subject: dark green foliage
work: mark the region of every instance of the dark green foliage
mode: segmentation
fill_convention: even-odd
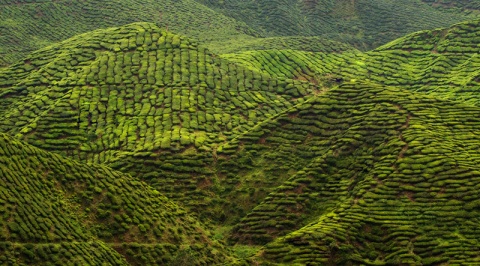
[[[193,0],[184,0],[180,1],[170,0],[155,1],[151,0],[141,2],[130,0],[126,1],[110,0],[100,2],[92,0],[82,1],[57,2],[38,0],[25,0],[15,1],[7,0],[1,2],[0,17],[0,67],[17,61],[33,51],[82,33],[102,28],[118,26],[140,21],[154,23],[163,28],[188,35],[206,42],[238,37],[254,35],[254,31],[243,23],[227,17]],[[128,48],[143,40],[139,39],[134,43],[125,41],[120,45],[124,48]]]
[[[269,37],[276,36],[318,36],[349,44],[363,50],[374,48],[414,31],[437,28],[474,18],[479,13],[468,13],[452,8],[441,9],[433,7],[428,3],[424,3],[420,1],[363,0],[304,0],[300,1],[294,0],[263,0],[259,1],[211,0],[196,0],[217,11],[245,23],[255,30],[264,34]],[[478,10],[479,5],[478,1],[460,1],[465,7],[474,6]],[[441,1],[450,3],[455,1]]]
[[[181,0],[149,0],[140,2],[132,0],[105,0],[101,2],[91,0],[67,2],[60,1],[26,0],[13,1],[8,0],[1,2],[0,17],[0,67],[10,65],[33,51],[82,33],[97,29],[124,25],[135,22],[150,22],[168,30],[188,35],[211,47],[217,53],[233,52],[248,49],[275,49],[285,48],[312,51],[342,51],[351,48],[347,45],[324,40],[328,39],[352,45],[360,49],[371,49],[413,31],[436,28],[477,17],[480,4],[476,1],[423,1],[347,0],[305,0],[301,1],[287,0],[238,1],[230,0]],[[121,47],[130,48],[145,40],[139,38],[132,42],[122,42]]]
[[[276,50],[253,51],[217,56],[185,37],[168,32],[148,23],[137,23],[84,34],[33,53],[22,61],[0,70],[0,130],[16,137],[0,134],[0,258],[3,265],[15,260],[20,264],[131,264],[136,265],[295,264],[344,265],[373,264],[401,265],[478,263],[480,231],[476,229],[479,221],[479,131],[477,35],[479,21],[470,21],[445,29],[415,33],[366,53],[343,46],[336,51],[329,40],[316,46],[307,42],[306,47],[295,37],[258,40],[232,47],[240,51],[263,44],[278,48],[291,44],[322,51]],[[233,251],[224,247],[223,240],[233,244]],[[216,229],[213,235],[203,224]],[[44,149],[34,148],[23,141]]]

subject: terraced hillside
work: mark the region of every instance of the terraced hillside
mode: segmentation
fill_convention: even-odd
[[[152,23],[138,23],[90,32],[34,52],[17,63],[0,70],[0,131],[15,137],[0,136],[6,191],[12,191],[14,202],[4,199],[4,251],[2,261],[18,260],[27,264],[47,262],[63,263],[108,261],[112,264],[166,264],[177,265],[250,263],[255,264],[324,264],[328,265],[359,264],[397,265],[406,264],[474,264],[479,262],[479,197],[476,189],[480,182],[478,147],[480,120],[476,89],[478,85],[477,35],[479,21],[469,21],[444,29],[415,33],[366,53],[348,48],[336,51],[308,52],[293,50],[263,50],[218,56],[185,37],[163,30]],[[33,193],[36,204],[17,205],[35,209],[29,217],[12,204],[31,198],[26,192],[42,189],[46,192]],[[52,210],[54,228],[34,225],[43,209]],[[90,245],[99,251],[101,258],[81,254]],[[58,252],[51,246],[61,242],[66,247]],[[226,248],[219,239],[226,239],[233,249]],[[50,247],[45,254],[39,251],[43,245]],[[213,236],[202,224],[214,229]],[[277,39],[268,45],[282,45]],[[24,176],[40,181],[25,181]]]
[[[480,59],[478,55],[478,44],[480,40],[480,19],[457,24],[449,28],[418,32],[396,40],[369,52],[317,53],[284,50],[256,51],[225,55],[223,57],[231,61],[243,64],[251,69],[255,69],[272,76],[302,80],[308,80],[313,83],[358,80],[369,80],[375,83],[400,87],[446,99],[458,100],[476,106],[480,106],[480,100],[478,92],[480,88]]]
[[[258,244],[267,243],[261,258],[274,262],[289,264],[384,264],[391,265],[479,263],[478,203],[480,199],[477,192],[480,179],[478,148],[480,117],[480,108],[411,93],[405,90],[365,83],[351,83],[332,90],[267,123],[239,139],[240,147],[252,153],[269,149],[280,152],[286,150],[310,158],[310,162],[267,195],[256,207],[237,224],[232,232],[232,239],[241,243]],[[289,163],[289,156],[276,157]]]
[[[16,62],[33,51],[74,36],[100,28],[114,27],[136,22],[149,22],[168,30],[194,38],[209,46],[215,53],[237,52],[243,49],[260,47],[277,48],[288,45],[290,49],[307,49],[307,51],[322,51],[343,46],[333,47],[326,39],[347,43],[361,49],[371,49],[411,32],[445,26],[478,16],[478,12],[464,12],[478,6],[477,1],[461,1],[458,8],[436,8],[439,4],[428,1],[423,2],[411,0],[406,1],[360,0],[355,1],[347,0],[332,1],[328,0],[301,1],[287,0],[236,1],[198,0],[163,0],[159,1],[117,0],[94,1],[90,0],[57,1],[45,0],[1,0],[0,5],[0,67],[9,65]],[[321,37],[321,41],[312,44],[312,39],[304,36]],[[293,38],[286,41],[282,38],[272,40],[271,38],[286,36]],[[271,37],[266,39],[255,37]]]
[[[455,23],[471,19],[479,14],[464,12],[460,9],[450,8],[434,8],[429,1],[353,0],[304,0],[300,1],[290,0],[237,1],[231,0],[196,0],[216,10],[239,21],[244,22],[252,28],[266,36],[317,36],[350,44],[362,50],[369,50],[412,32],[416,31],[448,26]],[[479,1],[460,1],[477,3]],[[448,1],[449,3],[458,1]]]
[[[116,265],[174,264],[184,261],[192,264],[208,264],[231,261],[224,247],[210,239],[210,232],[178,206],[153,189],[129,176],[112,170],[100,165],[85,165],[22,143],[0,132],[0,171],[1,185],[0,204],[1,208],[0,263],[4,265],[47,265],[51,264]]]
[[[290,80],[278,80],[241,67],[219,58],[185,38],[164,31],[152,24],[138,23],[121,27],[98,31],[80,36],[32,54],[21,63],[5,69],[0,75],[2,103],[0,125],[1,130],[46,150],[58,152],[84,162],[104,163],[145,180],[171,198],[181,200],[188,206],[203,206],[216,197],[216,190],[222,190],[225,184],[213,189],[212,184],[220,182],[212,165],[218,159],[215,154],[218,144],[224,142],[236,132],[243,132],[257,123],[293,107],[302,96],[317,91],[317,87],[306,82]],[[235,182],[225,186],[233,188]],[[223,212],[222,207],[214,212]]]

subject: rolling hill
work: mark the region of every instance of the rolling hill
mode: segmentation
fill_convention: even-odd
[[[107,0],[101,2],[89,0],[60,1],[42,0],[2,0],[0,4],[0,67],[14,63],[36,50],[77,35],[101,28],[116,27],[135,22],[151,22],[164,29],[196,39],[216,53],[238,52],[248,48],[272,49],[287,46],[291,49],[305,49],[309,51],[324,51],[347,46],[324,41],[327,39],[348,44],[362,50],[372,49],[414,31],[443,27],[478,16],[478,1],[461,1],[452,7],[451,1],[423,1],[345,0],[310,0],[306,1],[280,0],[242,1],[193,0],[129,1]]]
[[[269,37],[276,36],[317,36],[349,44],[361,50],[370,50],[411,32],[448,26],[454,23],[474,18],[479,13],[465,12],[460,9],[451,7],[439,8],[433,7],[431,1],[396,1],[374,0],[304,0],[300,1],[289,0],[236,1],[232,0],[197,0],[216,11],[243,22],[262,34]],[[458,5],[467,8],[478,8],[478,1],[461,1]],[[458,1],[443,1],[450,5]]]
[[[2,105],[0,127],[2,131],[23,139],[40,148],[61,153],[81,161],[107,164],[118,170],[129,173],[148,182],[170,198],[179,200],[188,206],[203,206],[217,197],[209,184],[219,182],[212,165],[218,160],[215,156],[217,146],[239,132],[243,132],[257,123],[291,108],[302,100],[302,96],[318,91],[318,87],[310,83],[292,80],[277,80],[219,58],[185,38],[162,30],[153,24],[135,23],[123,27],[100,30],[79,36],[32,54],[22,62],[7,68],[0,74]],[[220,207],[214,212],[223,212]]]
[[[223,246],[210,239],[210,232],[178,206],[150,187],[125,174],[117,172],[100,165],[87,165],[32,147],[2,133],[0,134],[1,186],[1,237],[0,260],[2,264],[16,263],[28,265],[68,264],[111,265],[137,265],[174,263],[183,260],[189,261],[193,264],[217,263],[229,261],[228,253]]]
[[[478,86],[478,19],[441,29],[413,33],[369,52],[362,52],[347,46],[310,52],[283,48],[305,44],[304,39],[288,38],[246,43],[232,48],[233,53],[219,56],[187,37],[173,33],[151,23],[137,23],[85,33],[34,52],[0,71],[0,142],[5,191],[4,203],[3,261],[19,259],[26,264],[41,263],[44,256],[49,263],[104,262],[112,264],[260,264],[391,265],[474,264],[479,262],[478,224],[480,171],[478,154],[480,109],[476,94]],[[32,222],[46,217],[51,221],[53,231]],[[244,51],[264,44],[281,49]],[[89,247],[98,250],[99,257],[84,255]],[[33,208],[30,217],[13,208]],[[333,47],[334,42],[326,41],[315,48]],[[51,247],[59,242],[65,246],[59,251]],[[23,202],[30,197],[36,205]],[[44,245],[49,252],[40,253]]]
[[[251,51],[240,53],[223,55],[224,58],[272,76],[305,80],[315,83],[322,82],[331,82],[337,80],[369,80],[375,83],[399,87],[427,94],[446,99],[458,100],[478,107],[480,103],[478,96],[480,77],[478,50],[480,31],[480,20],[473,20],[467,22],[459,23],[447,28],[417,32],[398,39],[374,50],[366,52],[348,51],[337,53],[308,52],[283,50]]]

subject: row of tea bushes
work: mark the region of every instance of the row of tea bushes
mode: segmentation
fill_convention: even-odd
[[[240,223],[234,236],[243,241],[265,241],[281,232],[287,235],[277,238],[266,246],[264,257],[272,261],[287,263],[333,263],[337,264],[354,263],[419,264],[456,263],[478,263],[478,201],[477,189],[480,176],[477,165],[480,159],[476,151],[480,135],[476,133],[479,123],[478,108],[409,93],[405,91],[365,84],[347,84],[327,93],[339,100],[334,106],[353,117],[363,113],[365,118],[349,127],[347,134],[339,138],[326,155],[303,169],[269,195]],[[293,232],[300,226],[297,221],[312,221],[307,225]],[[304,109],[305,115],[317,108]],[[353,149],[348,148],[359,144],[364,147]],[[283,223],[285,218],[294,223],[289,224]],[[318,98],[318,105],[327,99]],[[253,236],[242,238],[245,232]],[[338,143],[349,143],[344,148]],[[263,220],[272,222],[259,222],[263,214]],[[366,133],[362,142],[362,130]]]
[[[442,98],[462,101],[469,104],[478,106],[480,102],[478,95],[480,73],[477,69],[480,65],[480,59],[477,54],[480,33],[479,20],[456,24],[449,28],[412,34],[366,53],[355,52],[333,53],[314,53],[284,50],[256,51],[225,55],[223,57],[231,61],[242,64],[270,75],[285,78],[294,78],[327,85],[337,82],[352,80],[367,80],[381,84],[400,87]]]
[[[166,262],[172,260],[181,251],[178,247],[185,245],[195,247],[197,261],[192,264],[208,264],[229,261],[228,255],[223,245],[212,241],[208,230],[187,212],[155,190],[125,174],[110,169],[100,165],[87,165],[52,154],[22,143],[1,133],[0,146],[0,153],[2,185],[0,186],[1,220],[0,218],[2,249],[0,259],[10,260],[12,255],[27,259],[27,262],[36,263],[44,257],[55,262],[71,259],[79,263],[100,264],[95,262],[103,257],[105,263],[116,264],[107,260],[122,260],[122,255],[127,256],[125,249],[119,250],[120,254],[109,248],[105,244],[135,244],[148,246],[154,243],[176,247],[174,250],[169,249],[160,254],[156,251],[150,255]],[[140,256],[150,251],[137,251],[129,251],[128,256]],[[60,253],[50,253],[50,246],[59,247],[65,246]],[[95,247],[99,253],[93,254],[88,250]]]

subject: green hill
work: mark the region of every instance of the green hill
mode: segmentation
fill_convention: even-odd
[[[112,265],[126,265],[131,263],[135,265],[172,263],[180,259],[188,259],[193,264],[215,263],[229,261],[225,249],[211,240],[209,231],[191,217],[182,209],[155,190],[125,174],[111,170],[101,165],[85,165],[22,143],[2,133],[0,134],[1,186],[1,238],[0,259],[2,264],[7,264],[13,261],[23,264],[66,264],[75,263],[95,265],[107,264]]]
[[[147,181],[170,198],[182,201],[185,205],[212,208],[219,212],[224,210],[208,203],[219,196],[211,184],[220,182],[213,166],[218,159],[215,154],[217,145],[264,120],[292,108],[303,96],[318,90],[316,86],[306,82],[273,79],[254,71],[241,67],[219,58],[185,38],[164,31],[152,24],[137,23],[122,27],[88,33],[31,54],[22,63],[13,65],[0,72],[0,83],[4,88],[1,93],[0,130],[23,139],[36,146],[51,151],[59,152],[85,162],[103,163]]]
[[[180,1],[168,0],[156,1],[152,0],[142,1],[133,0],[123,1],[117,0],[95,1],[91,0],[81,1],[61,1],[27,0],[14,1],[10,0],[2,0],[0,4],[0,66],[13,63],[36,50],[79,34],[102,28],[119,26],[135,22],[148,22],[155,23],[165,29],[185,34],[203,41],[210,41],[235,37],[236,38],[246,35],[255,35],[251,29],[243,23],[236,21],[210,9],[192,0],[184,0]]]
[[[288,0],[237,1],[231,0],[196,0],[217,11],[235,19],[244,22],[252,28],[266,36],[317,36],[350,44],[362,50],[367,50],[377,47],[411,32],[448,26],[452,24],[470,19],[478,15],[478,13],[468,13],[456,8],[435,8],[427,1],[345,0],[306,0],[300,1]],[[461,1],[462,5],[478,7],[478,1]],[[450,3],[455,1],[444,1]]]
[[[323,82],[330,83],[335,81],[366,80],[376,83],[403,88],[432,95],[441,98],[458,100],[473,105],[480,106],[480,99],[478,95],[480,78],[480,59],[478,55],[480,20],[475,20],[457,24],[449,28],[417,32],[396,40],[369,52],[317,53],[284,50],[256,51],[224,55],[226,59],[273,76],[303,80],[307,80],[314,83]]]
[[[477,187],[479,183],[478,157],[479,129],[477,37],[478,19],[443,29],[414,33],[366,53],[344,46],[333,49],[334,42],[326,41],[319,45],[293,37],[254,41],[231,47],[232,51],[242,51],[264,45],[274,47],[316,47],[320,52],[294,50],[263,50],[234,53],[218,56],[186,37],[169,32],[151,23],[138,23],[86,33],[31,53],[22,60],[0,70],[0,131],[14,136],[16,140],[3,134],[1,171],[5,173],[5,191],[14,195],[4,197],[4,254],[1,261],[20,260],[25,264],[41,264],[44,256],[51,263],[78,263],[205,265],[245,263],[256,264],[401,265],[478,263],[479,244]],[[34,209],[29,216],[8,206],[32,197],[26,192],[33,191],[39,205],[16,205]],[[45,209],[53,227],[35,226],[32,221],[43,221]],[[97,249],[100,257],[81,255],[89,248]],[[50,248],[58,242],[66,246],[58,252]],[[39,251],[43,245],[50,247],[44,255]],[[232,250],[216,240],[226,240]]]

